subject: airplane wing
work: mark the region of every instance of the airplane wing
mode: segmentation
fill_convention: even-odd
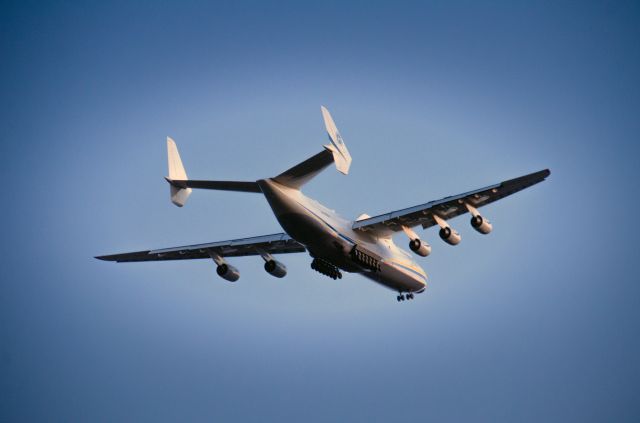
[[[373,233],[379,236],[385,236],[403,230],[402,226],[413,227],[420,225],[425,229],[437,225],[433,215],[437,215],[443,219],[447,220],[468,212],[465,203],[477,208],[491,203],[543,181],[550,175],[550,171],[547,169],[465,193],[449,197],[408,208],[356,221],[353,225],[352,229]]]
[[[94,257],[100,260],[122,262],[158,261],[171,260],[205,259],[211,259],[209,250],[223,257],[231,257],[257,255],[264,253],[277,254],[302,252],[306,251],[305,247],[284,233],[276,234],[194,245],[169,248],[100,256]]]

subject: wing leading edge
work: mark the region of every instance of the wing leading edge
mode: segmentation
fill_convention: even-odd
[[[203,259],[211,259],[210,252],[214,252],[222,257],[233,257],[259,255],[263,253],[278,254],[302,252],[306,251],[305,247],[284,233],[231,240],[153,250],[148,250],[111,255],[97,256],[97,259],[108,261],[125,262],[159,261],[174,260]]]
[[[403,226],[408,227],[414,227],[420,225],[425,229],[438,224],[432,215],[436,214],[446,220],[450,219],[468,212],[465,202],[477,208],[491,203],[543,181],[550,175],[550,169],[540,171],[472,191],[400,210],[357,221],[353,224],[352,229],[375,233],[382,236],[403,230]]]

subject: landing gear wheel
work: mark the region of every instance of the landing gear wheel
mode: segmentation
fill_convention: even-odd
[[[401,297],[399,294],[397,297],[397,301],[400,302],[401,301]]]

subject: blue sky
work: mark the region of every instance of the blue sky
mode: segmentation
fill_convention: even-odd
[[[190,420],[203,421],[634,421],[638,420],[640,290],[636,276],[640,52],[639,7],[632,2],[277,2],[115,2],[95,4],[20,2],[4,3],[0,19],[2,167],[4,185],[0,318],[0,419],[12,421]],[[421,261],[430,278],[429,289],[413,301],[397,304],[394,293],[353,274],[336,283],[310,270],[308,255],[282,256],[290,274],[280,281],[265,274],[260,259],[233,259],[243,276],[235,285],[217,278],[212,261],[120,265],[95,261],[93,255],[219,240],[277,232],[281,230],[261,195],[195,191],[183,210],[170,205],[166,183],[165,136],[176,139],[190,177],[205,179],[256,179],[276,174],[315,153],[326,140],[319,105],[329,107],[354,159],[348,178],[328,169],[305,192],[347,217],[386,212],[473,189],[548,167],[553,173],[546,182],[484,209],[495,229],[488,237],[474,233],[465,217],[451,221],[464,239],[456,248],[439,242],[435,228],[423,233],[435,252]]]

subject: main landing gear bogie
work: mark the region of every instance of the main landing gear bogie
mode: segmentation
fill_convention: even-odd
[[[319,258],[314,258],[311,264],[311,268],[316,271],[335,280],[338,279],[342,279],[342,274],[338,268],[338,267],[327,261]]]
[[[414,294],[413,293],[403,294],[402,293],[397,296],[397,301],[400,302],[405,300],[411,300],[414,298]]]

